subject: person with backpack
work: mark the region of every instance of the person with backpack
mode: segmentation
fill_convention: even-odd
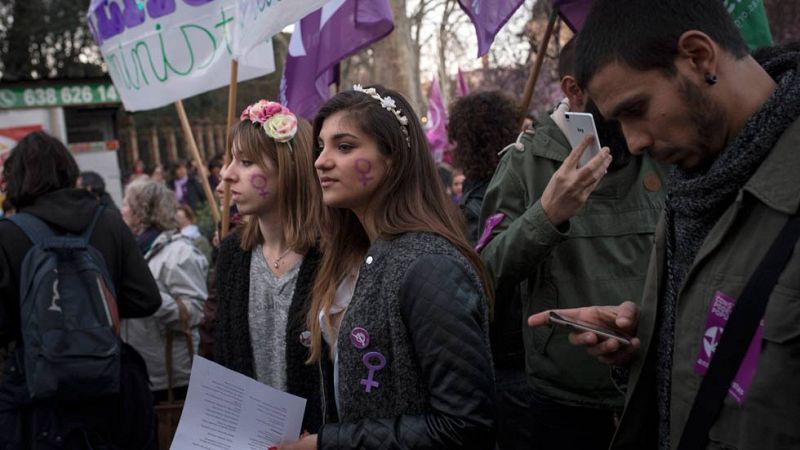
[[[13,342],[15,350],[5,363],[0,391],[0,449],[147,449],[154,448],[154,417],[144,362],[135,350],[119,341],[119,319],[150,316],[161,304],[156,284],[136,246],[134,238],[118,214],[103,207],[91,193],[75,188],[80,169],[62,142],[43,132],[34,132],[22,139],[12,151],[4,166],[6,196],[20,211],[13,219],[0,221],[0,347]]]

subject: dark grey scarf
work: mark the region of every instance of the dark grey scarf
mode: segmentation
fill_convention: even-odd
[[[679,291],[703,241],[724,212],[733,202],[744,185],[756,171],[783,133],[800,114],[800,52],[786,52],[761,63],[778,84],[777,88],[760,110],[749,119],[738,136],[704,173],[688,173],[677,168],[671,173],[670,185],[666,201],[666,221],[667,239],[666,253],[667,281],[659,308],[657,391],[660,429],[660,448],[669,449],[671,375],[676,305]]]

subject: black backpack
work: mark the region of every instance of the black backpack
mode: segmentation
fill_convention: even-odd
[[[119,320],[115,290],[102,254],[88,243],[104,207],[100,206],[91,223],[81,235],[56,235],[45,222],[30,214],[19,213],[10,218],[34,243],[23,259],[20,275],[20,312],[24,361],[23,368],[30,397],[38,400],[56,397],[60,399],[84,399],[118,393],[120,384],[120,363],[121,341],[119,337]]]

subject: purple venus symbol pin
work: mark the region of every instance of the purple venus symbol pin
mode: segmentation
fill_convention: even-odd
[[[360,384],[364,385],[367,393],[371,392],[372,388],[378,388],[380,384],[376,381],[374,381],[374,373],[384,368],[386,364],[386,359],[380,352],[370,352],[363,355],[362,361],[369,371],[367,378],[360,381]],[[377,359],[378,363],[374,364],[370,363],[372,358]]]
[[[369,344],[369,335],[365,328],[357,327],[353,328],[350,334],[350,340],[353,346],[359,349],[365,349]]]
[[[267,186],[267,180],[266,176],[260,174],[256,174],[251,176],[250,182],[252,187],[258,191],[259,196],[263,198],[267,196],[269,193],[266,188]]]
[[[355,160],[355,169],[359,176],[359,180],[363,186],[361,187],[366,187],[369,182],[374,178],[367,175],[371,174],[372,167],[372,163],[369,159],[360,158]]]

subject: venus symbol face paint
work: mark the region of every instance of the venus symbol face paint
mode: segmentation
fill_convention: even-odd
[[[261,174],[255,174],[250,177],[250,181],[251,187],[253,187],[261,198],[265,198],[269,193],[267,189],[268,181],[266,176]]]
[[[372,163],[369,159],[360,158],[355,160],[355,169],[358,175],[362,187],[366,187],[374,178],[368,175],[372,172]]]

